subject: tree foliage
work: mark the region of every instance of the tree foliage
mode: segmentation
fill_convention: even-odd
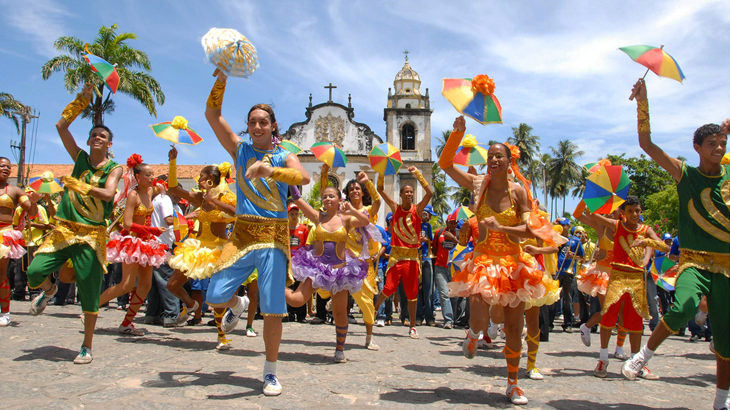
[[[15,124],[16,130],[20,135],[21,114],[30,112],[32,108],[23,104],[8,93],[0,92],[0,116],[7,118]]]
[[[431,201],[431,203],[437,216],[435,217],[439,226],[444,225],[444,220],[443,215],[448,213],[450,209],[448,202],[450,194],[457,188],[448,186],[445,173],[440,167],[437,162],[434,162],[432,169],[432,186],[434,192]]]
[[[642,205],[644,220],[645,223],[653,228],[658,235],[668,232],[675,236],[678,230],[679,214],[679,200],[676,185],[672,184],[665,186],[663,190],[649,195]]]

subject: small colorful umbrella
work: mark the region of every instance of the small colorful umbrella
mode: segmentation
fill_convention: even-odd
[[[455,155],[454,160],[455,164],[466,166],[475,166],[485,164],[487,164],[488,150],[483,147],[479,146],[474,136],[468,133],[463,139],[460,145],[461,147]]]
[[[676,266],[678,264],[665,256],[660,257],[656,257],[651,265],[650,270],[656,284],[668,291],[673,291],[675,287],[677,278],[677,270]]]
[[[119,76],[116,70],[116,66],[97,56],[89,53],[87,45],[85,46],[87,53],[84,57],[91,67],[92,71],[94,71],[109,88],[115,95],[120,82]]]
[[[664,44],[659,48],[646,45],[637,45],[618,48],[627,54],[631,59],[647,68],[643,78],[647,75],[649,70],[660,76],[677,80],[681,83],[685,78],[683,73],[676,60],[670,55],[663,50]],[[631,94],[630,100],[634,98],[635,94]]]
[[[601,166],[608,165],[612,165],[611,161],[608,159],[603,159],[597,162],[593,162],[586,164],[582,167],[590,173],[594,173],[599,170]]]
[[[192,129],[188,127],[188,121],[183,117],[177,116],[170,122],[164,122],[156,124],[150,126],[155,134],[158,137],[177,144],[195,145],[203,141],[199,134]]]
[[[374,146],[368,156],[371,168],[380,174],[385,176],[388,175],[393,175],[397,173],[402,165],[402,160],[400,151],[395,147],[389,143],[385,143]]]
[[[279,144],[281,147],[290,152],[296,155],[303,151],[302,150],[299,146],[288,140],[282,140]]]
[[[317,142],[311,147],[311,151],[319,161],[328,165],[332,168],[343,167],[347,164],[348,160],[344,153],[340,147],[329,142]]]
[[[467,207],[465,206],[460,206],[454,210],[447,218],[448,221],[459,220],[467,220],[475,214]]]
[[[188,234],[188,226],[186,218],[182,215],[177,213],[178,212],[173,208],[173,230],[176,242],[179,242],[185,238]]]
[[[457,273],[461,271],[461,266],[465,258],[465,256],[473,251],[473,244],[470,240],[465,247],[457,243],[454,248],[450,253],[450,259],[449,266],[452,276]]]
[[[207,59],[228,76],[242,77],[246,78],[253,74],[259,66],[257,56],[256,48],[247,38],[237,31],[232,29],[211,28],[203,37],[201,42],[205,52]]]
[[[55,179],[53,173],[50,171],[44,171],[41,175],[31,178],[30,178],[28,186],[33,189],[40,194],[53,194],[64,191],[58,179]]]
[[[621,166],[611,165],[603,165],[599,170],[592,174],[587,178],[583,201],[590,211],[594,213],[599,213],[608,214],[612,212],[626,200],[630,186],[630,180]]]
[[[443,79],[442,95],[452,104],[457,111],[474,119],[482,124],[502,123],[502,108],[497,98],[493,93],[495,87],[492,79],[485,75],[478,75],[472,78]]]

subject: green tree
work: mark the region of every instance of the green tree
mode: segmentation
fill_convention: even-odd
[[[305,201],[316,210],[316,209],[320,209],[322,205],[320,189],[321,186],[319,180],[313,184],[311,189],[308,194],[304,197]]]
[[[537,176],[537,178],[532,180],[534,186],[539,186],[543,191],[543,200],[542,204],[547,209],[549,209],[548,194],[550,190],[550,176],[548,170],[548,166],[552,158],[548,153],[544,153],[537,159],[533,160],[533,164],[534,172]]]
[[[444,130],[441,137],[436,137],[437,143],[436,149],[437,159],[440,158],[446,143],[451,133],[451,130]]]
[[[634,157],[626,158],[624,153],[618,156],[608,154],[608,158],[613,165],[622,165],[631,181],[631,186],[628,194],[637,196],[643,205],[648,197],[665,189],[666,185],[673,185],[674,181],[668,173],[651,159],[642,154],[638,158]]]
[[[453,195],[452,199],[454,207],[463,206],[468,206],[471,200],[472,196],[472,192],[470,189],[463,187],[459,187]]]
[[[563,198],[563,213],[565,213],[565,200],[572,187],[579,183],[582,173],[581,168],[576,161],[578,157],[584,155],[584,152],[578,150],[578,146],[569,140],[560,140],[557,148],[550,147],[552,158],[548,166],[548,173],[550,176],[552,188],[551,191],[558,195]]]
[[[439,225],[444,225],[444,220],[443,215],[448,213],[450,209],[449,206],[448,201],[450,194],[457,188],[448,186],[445,173],[443,171],[436,162],[432,165],[432,184],[434,192],[431,201],[431,203],[437,216],[436,218]]]
[[[521,123],[516,127],[512,127],[513,135],[508,138],[509,143],[516,146],[520,149],[521,153],[520,157],[517,161],[522,170],[523,174],[527,174],[531,181],[535,179],[534,170],[532,166],[533,159],[537,158],[540,152],[540,137],[532,134],[533,128],[525,123]],[[533,183],[533,196],[537,195],[535,187]]]
[[[669,231],[674,237],[677,233],[679,218],[679,200],[677,190],[675,184],[666,185],[663,190],[649,195],[643,203],[642,209],[645,223],[653,228],[658,235]]]
[[[152,116],[157,116],[156,105],[164,105],[165,97],[158,82],[148,73],[152,68],[148,55],[127,45],[125,41],[137,39],[136,33],[116,33],[118,26],[114,24],[109,27],[103,26],[99,29],[98,36],[92,43],[88,44],[75,37],[60,36],[54,43],[54,47],[60,51],[67,53],[54,57],[43,65],[41,70],[42,78],[46,81],[54,72],[64,72],[64,86],[69,93],[76,91],[86,82],[92,82],[98,85],[97,93],[92,103],[83,113],[84,118],[91,117],[94,124],[103,124],[103,115],[114,112],[114,102],[108,98],[103,98],[105,84],[92,71],[84,57],[87,45],[89,52],[115,65],[120,78],[118,91],[140,102]]]
[[[15,124],[16,130],[20,135],[21,114],[30,112],[31,108],[23,104],[17,100],[9,93],[0,92],[0,108],[1,116],[9,119]]]

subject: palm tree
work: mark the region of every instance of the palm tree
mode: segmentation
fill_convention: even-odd
[[[432,165],[432,184],[434,192],[431,201],[431,203],[437,216],[439,224],[444,225],[443,215],[449,213],[449,207],[448,200],[449,196],[456,188],[447,185],[446,176],[445,174],[438,164],[437,162]]]
[[[84,82],[92,82],[98,85],[96,96],[92,102],[91,106],[84,111],[83,118],[92,117],[94,124],[103,124],[103,114],[114,112],[114,103],[108,97],[103,101],[104,85],[92,71],[90,66],[83,57],[87,46],[89,52],[115,65],[120,78],[118,91],[140,102],[148,111],[150,115],[157,116],[156,104],[163,105],[165,101],[165,96],[161,89],[160,85],[148,72],[152,69],[150,61],[146,53],[130,47],[124,42],[138,38],[135,33],[116,33],[118,26],[114,24],[109,27],[103,26],[99,29],[98,37],[90,45],[77,38],[64,36],[57,39],[54,43],[55,48],[66,53],[55,57],[44,64],[41,70],[42,78],[46,81],[54,72],[64,72],[64,87],[71,93],[77,90]]]
[[[540,137],[530,134],[533,128],[525,123],[521,123],[516,127],[512,127],[513,135],[508,138],[508,143],[515,145],[520,149],[521,153],[518,163],[521,167],[523,171],[529,175],[530,180],[534,180],[534,171],[530,165],[532,164],[532,160],[538,156],[540,151]],[[533,183],[533,196],[536,196],[536,190]]]
[[[473,195],[472,191],[465,187],[461,187],[452,195],[452,200],[455,207],[462,206],[468,206],[471,200]]]
[[[563,213],[565,213],[565,199],[571,187],[575,186],[580,180],[582,172],[580,166],[576,163],[576,159],[585,153],[582,151],[578,151],[578,146],[569,140],[560,140],[557,149],[550,147],[552,158],[548,165],[548,173],[550,176],[552,188],[551,190],[563,198]]]
[[[20,114],[30,112],[31,108],[23,104],[14,98],[11,94],[0,92],[0,116],[10,119],[15,125],[18,134],[20,134],[20,121],[21,123]]]
[[[552,158],[548,153],[544,153],[537,159],[533,160],[533,172],[538,175],[537,181],[533,180],[533,186],[540,186],[543,191],[544,199],[542,204],[547,208],[549,208],[548,195],[551,185],[550,176],[548,170],[548,166]]]
[[[451,130],[444,130],[446,131],[442,131],[442,136],[441,138],[437,137],[436,138],[438,144],[437,145],[436,149],[437,157],[441,158],[440,157],[451,133]]]

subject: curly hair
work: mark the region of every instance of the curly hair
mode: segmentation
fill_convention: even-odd
[[[355,184],[359,184],[362,194],[362,203],[364,206],[368,206],[372,204],[372,200],[369,193],[357,180],[353,179],[348,182],[345,187],[344,190],[345,199],[349,202],[350,201],[349,196],[350,191]]]
[[[711,124],[706,124],[700,127],[694,132],[693,139],[693,144],[702,145],[707,138],[713,135],[717,134],[721,134],[721,128],[718,124],[709,123]]]

